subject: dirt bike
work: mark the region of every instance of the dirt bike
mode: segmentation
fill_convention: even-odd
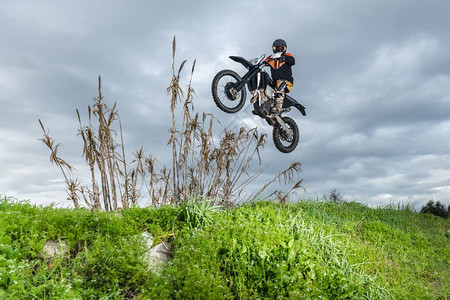
[[[284,153],[291,153],[296,147],[299,140],[299,132],[298,127],[295,121],[288,117],[282,117],[280,114],[291,111],[291,107],[297,108],[304,117],[306,114],[305,107],[299,103],[293,98],[286,94],[283,103],[281,113],[273,113],[272,109],[275,105],[275,95],[276,91],[274,82],[264,68],[269,66],[265,59],[265,54],[258,59],[254,59],[249,61],[241,57],[235,56],[230,56],[229,58],[243,65],[249,71],[242,77],[232,70],[223,70],[217,73],[212,82],[212,93],[213,99],[220,110],[231,114],[240,111],[244,105],[246,100],[246,93],[245,84],[253,95],[254,105],[254,113],[266,120],[269,125],[273,127],[272,135],[274,144],[278,150]]]

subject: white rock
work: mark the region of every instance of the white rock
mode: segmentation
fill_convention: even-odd
[[[153,271],[158,272],[164,267],[171,257],[171,249],[168,243],[164,241],[152,247],[153,241],[151,234],[144,232],[142,235],[148,248],[147,247],[148,251],[144,255],[144,260],[148,263],[149,269]]]
[[[148,232],[143,232],[141,235],[144,240],[144,241],[146,245],[146,249],[148,250],[152,247],[153,241],[153,236]]]
[[[57,241],[51,240],[46,242],[43,248],[42,252],[42,256],[46,259],[52,259],[57,256],[63,256],[67,254],[68,254],[68,247],[66,242],[62,241]]]

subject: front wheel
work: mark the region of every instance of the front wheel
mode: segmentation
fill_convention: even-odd
[[[235,113],[242,109],[245,103],[246,95],[246,91],[244,86],[240,91],[235,90],[235,88],[242,79],[237,73],[231,70],[223,70],[217,73],[212,82],[212,93],[213,99],[216,104],[218,108],[227,113]]]
[[[296,147],[299,141],[299,132],[298,127],[294,120],[288,117],[282,117],[288,129],[287,133],[279,124],[275,125],[273,129],[273,140],[275,145],[278,150],[284,153],[289,153],[293,151]]]

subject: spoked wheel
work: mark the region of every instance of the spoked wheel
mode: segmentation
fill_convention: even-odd
[[[288,117],[282,117],[283,120],[288,128],[288,133],[278,124],[274,126],[273,131],[273,140],[275,145],[278,150],[284,153],[289,153],[293,151],[296,147],[299,141],[299,132],[298,127],[294,120]]]
[[[246,91],[244,86],[239,92],[235,90],[237,83],[241,81],[241,77],[235,72],[231,70],[221,70],[214,78],[212,84],[212,93],[214,101],[218,107],[218,108],[227,113],[235,113],[242,109],[245,103],[246,95]]]

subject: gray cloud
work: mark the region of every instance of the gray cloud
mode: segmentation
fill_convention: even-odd
[[[87,108],[97,93],[97,75],[102,76],[104,94],[110,103],[117,102],[129,152],[141,146],[162,160],[168,159],[167,140],[170,114],[166,89],[170,81],[172,58],[171,44],[173,36],[177,36],[176,65],[184,59],[188,60],[183,76],[185,86],[193,60],[197,60],[193,81],[196,111],[212,112],[224,124],[245,122],[270,135],[263,155],[263,165],[270,164],[260,183],[269,178],[296,159],[302,163],[304,184],[309,192],[305,196],[316,197],[336,187],[349,198],[372,204],[385,204],[391,201],[413,201],[420,204],[432,199],[450,203],[449,149],[450,124],[448,117],[450,98],[449,20],[445,13],[450,10],[450,3],[442,1],[425,2],[379,1],[370,3],[353,0],[339,1],[231,1],[218,3],[199,1],[135,1],[131,3],[117,0],[64,2],[4,1],[0,5],[0,100],[3,116],[0,120],[0,164],[3,168],[0,192],[42,203],[65,203],[64,185],[57,170],[48,163],[48,152],[38,140],[42,133],[37,120],[41,118],[53,137],[63,143],[62,154],[83,172],[80,140],[75,136],[78,126],[74,109],[79,109],[84,121],[87,117]],[[289,155],[278,153],[270,139],[271,128],[251,115],[249,106],[231,119],[215,107],[210,95],[211,79],[218,70],[228,68],[245,71],[229,59],[228,55],[239,55],[250,58],[269,53],[272,40],[283,37],[297,61],[294,71],[295,85],[292,95],[307,106],[307,118],[291,112],[301,131],[301,141],[297,151]]]

